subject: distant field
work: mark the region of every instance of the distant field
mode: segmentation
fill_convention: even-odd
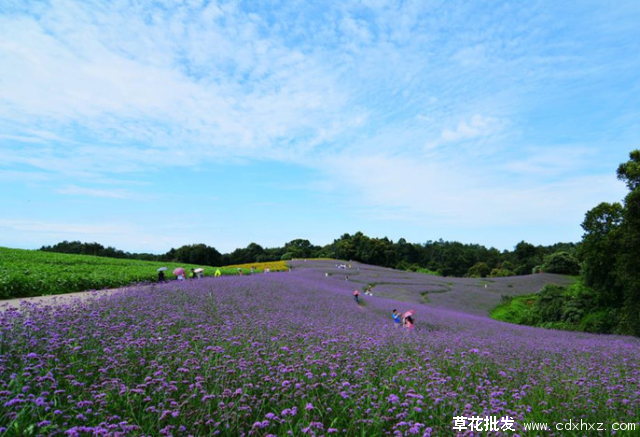
[[[109,258],[84,255],[63,254],[30,250],[13,249],[0,247],[0,299],[58,294],[119,287],[136,283],[157,281],[157,268],[167,267],[166,279],[176,279],[172,272],[176,267],[183,267],[188,272],[193,268],[203,267],[205,276],[213,276],[218,268],[198,265]],[[221,275],[239,274],[239,268],[248,274],[253,266],[256,272],[262,272],[266,267],[273,271],[280,271],[289,269],[285,261],[220,267]]]

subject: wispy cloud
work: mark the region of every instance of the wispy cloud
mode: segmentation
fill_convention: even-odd
[[[478,228],[509,225],[515,223],[521,226],[541,226],[561,223],[565,225],[573,224],[578,228],[586,212],[602,201],[619,201],[624,195],[624,187],[610,175],[586,175],[563,179],[554,178],[542,179],[532,179],[527,175],[506,175],[494,167],[482,167],[472,162],[437,159],[422,160],[408,157],[381,156],[353,157],[346,161],[331,161],[332,179],[345,188],[344,205],[350,205],[355,213],[361,208],[363,213],[379,218],[391,219],[422,226],[456,226],[462,228]]]
[[[436,140],[428,143],[426,146],[427,149],[432,149],[447,143],[454,143],[458,142],[485,139],[499,135],[504,128],[506,124],[505,122],[493,117],[476,114],[467,119],[460,120],[454,128],[444,128]]]
[[[147,184],[163,186],[165,173],[175,172],[189,191],[189,181],[204,173],[197,186],[224,187],[222,166],[244,162],[312,169],[313,180],[298,181],[307,197],[317,195],[358,224],[381,217],[465,226],[496,223],[546,223],[561,210],[561,220],[600,195],[604,201],[619,195],[612,166],[624,159],[638,132],[638,104],[630,96],[640,88],[638,50],[640,9],[633,1],[614,4],[522,3],[517,9],[508,3],[438,3],[385,0],[310,2],[181,2],[161,5],[152,1],[91,3],[65,0],[47,3],[19,2],[0,12],[0,173],[5,180],[18,180],[24,175],[40,175],[31,181],[63,203],[79,197],[118,200],[139,199]],[[296,204],[292,193],[272,186],[277,203]],[[207,210],[210,217],[218,217],[217,210]]]
[[[597,154],[593,148],[577,145],[567,146],[562,144],[552,148],[527,149],[523,149],[518,156],[504,162],[504,170],[516,174],[526,177],[534,176],[539,177],[551,176],[552,177],[565,177],[584,170],[587,165]]]

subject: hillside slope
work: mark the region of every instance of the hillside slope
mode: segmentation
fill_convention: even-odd
[[[543,274],[498,278],[461,278],[443,277],[403,271],[368,265],[355,262],[348,263],[330,260],[297,260],[289,262],[292,269],[305,269],[307,275],[321,283],[326,283],[343,289],[347,292],[357,289],[362,293],[366,287],[371,286],[374,297],[383,297],[402,302],[421,304],[427,303],[433,307],[450,309],[478,315],[488,315],[489,311],[499,304],[502,295],[520,296],[536,292],[549,283],[566,286],[573,282],[573,278],[561,275]],[[339,268],[340,264],[351,268]]]

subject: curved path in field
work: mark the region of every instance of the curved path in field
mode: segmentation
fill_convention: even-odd
[[[362,295],[365,288],[371,285],[374,296],[383,297],[401,302],[423,304],[433,307],[458,311],[476,315],[488,316],[489,312],[500,304],[502,295],[517,296],[535,293],[548,284],[567,286],[575,281],[569,276],[546,273],[497,278],[463,278],[434,276],[421,273],[409,272],[354,262],[346,263],[341,261],[315,260],[291,260],[290,265],[293,270],[308,269],[310,277],[345,288],[358,289]]]

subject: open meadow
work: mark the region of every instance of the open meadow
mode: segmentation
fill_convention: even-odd
[[[480,279],[444,278],[353,263],[350,269],[338,268],[334,260],[291,261],[291,272],[215,277],[134,287],[53,304],[25,303],[18,308],[0,305],[0,435],[156,435],[191,436],[212,435],[239,436],[333,435],[366,436],[391,435],[487,435],[485,431],[473,433],[472,426],[496,428],[489,435],[612,435],[612,424],[640,422],[640,342],[637,338],[554,331],[507,324],[490,319],[487,315],[504,294],[520,295],[535,292],[548,282],[567,284],[571,279],[545,274],[506,278]],[[393,326],[391,309],[415,310],[416,327],[412,331]],[[602,423],[608,431],[559,431],[555,424]],[[354,302],[351,291],[372,286],[373,296],[361,296],[360,305]],[[523,426],[531,421],[548,423],[550,431],[526,431]],[[638,435],[620,430],[619,435]]]

